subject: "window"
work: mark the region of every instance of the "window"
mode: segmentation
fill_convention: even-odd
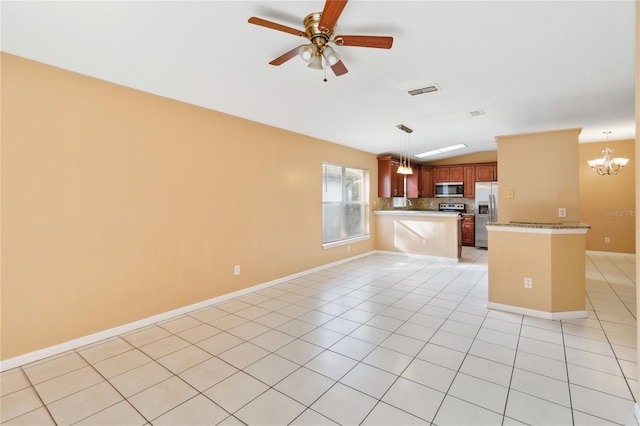
[[[323,245],[326,247],[358,239],[369,238],[369,175],[368,170],[348,167],[333,164],[323,163]]]

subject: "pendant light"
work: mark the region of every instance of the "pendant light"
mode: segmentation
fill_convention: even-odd
[[[403,132],[401,138],[401,145],[400,164],[397,171],[398,174],[409,175],[413,174],[410,161],[410,157],[408,153],[409,149],[409,140],[410,134],[414,131],[403,124],[395,126]]]

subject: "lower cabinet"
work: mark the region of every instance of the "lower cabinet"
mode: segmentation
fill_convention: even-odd
[[[475,246],[475,219],[474,215],[463,215],[462,224],[462,233],[461,231],[462,239],[462,246]]]

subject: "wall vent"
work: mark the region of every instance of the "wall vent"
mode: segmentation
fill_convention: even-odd
[[[471,111],[470,114],[472,116],[479,116],[484,115],[484,112],[481,110],[477,110],[475,111]]]
[[[421,94],[429,93],[439,91],[439,87],[435,85],[429,85],[431,86],[427,86],[420,88],[409,90],[408,89],[408,93],[412,96],[415,96]]]

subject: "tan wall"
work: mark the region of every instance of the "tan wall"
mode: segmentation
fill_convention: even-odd
[[[580,220],[579,208],[578,137],[580,129],[563,130],[497,137],[498,143],[499,184],[499,222],[521,221],[538,222],[574,222]],[[558,208],[566,208],[567,215],[564,219],[558,217]],[[507,199],[506,191],[514,190],[514,199]]]
[[[377,194],[377,163],[374,155],[141,92],[2,53],[2,219],[1,358],[6,359],[362,253],[374,250],[375,239],[352,244],[349,255],[345,246],[324,250],[321,245],[322,161],[366,168],[370,171],[371,194]],[[241,275],[233,276],[233,266],[241,265]]]
[[[586,310],[585,292],[586,288],[585,267],[585,234],[572,234],[568,235],[551,235],[551,288],[552,312],[579,311]]]
[[[426,217],[407,215],[376,215],[376,221],[377,249],[381,250],[423,255],[453,258],[457,259],[458,255],[457,233],[458,225],[458,218],[432,216]],[[422,244],[425,239],[427,244]]]
[[[549,312],[551,311],[550,285],[550,273],[549,266],[551,258],[550,244],[548,236],[533,234],[520,234],[504,232],[490,232],[491,248],[488,252],[488,276],[489,280],[488,295],[489,302],[515,306]],[[524,277],[532,278],[534,286],[530,289],[524,288]],[[537,254],[533,257],[531,253]]]
[[[587,250],[626,253],[635,253],[635,218],[636,214],[635,203],[635,180],[636,162],[634,158],[635,140],[625,140],[623,141],[609,141],[609,147],[614,150],[614,156],[631,159],[629,164],[616,175],[600,176],[588,166],[587,161],[593,159],[602,157],[602,151],[606,146],[606,142],[579,144],[580,204],[580,221],[588,224],[592,227],[587,234],[586,243]],[[609,237],[611,242],[605,243],[605,237]]]
[[[489,302],[553,313],[585,310],[585,283],[584,234],[557,235],[496,231],[489,231],[491,246],[489,251],[488,276],[489,280],[488,293]],[[532,278],[533,282],[532,288],[524,288],[524,277]]]

